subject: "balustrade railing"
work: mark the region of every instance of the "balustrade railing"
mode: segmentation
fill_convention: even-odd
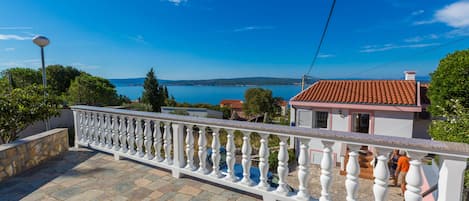
[[[361,145],[373,146],[378,151],[377,164],[374,171],[374,182],[373,191],[374,199],[379,201],[387,199],[389,172],[387,162],[389,152],[393,149],[407,150],[412,160],[406,179],[407,183],[406,200],[415,201],[422,200],[421,192],[422,180],[420,159],[428,153],[438,154],[443,161],[440,170],[438,186],[439,201],[461,200],[463,172],[466,167],[466,160],[469,156],[469,146],[464,144],[383,136],[373,136],[347,132],[292,127],[224,120],[193,117],[158,113],[143,112],[88,106],[73,106],[75,122],[75,144],[113,154],[117,160],[123,157],[173,171],[172,175],[177,178],[183,174],[263,196],[264,200],[312,200],[308,185],[310,179],[318,180],[322,187],[319,201],[336,200],[357,200],[357,192],[359,188],[359,174],[358,151]],[[348,162],[346,168],[347,172],[343,198],[334,198],[330,194],[333,177],[332,145],[337,142],[347,143],[350,150]],[[286,181],[289,161],[287,140],[293,136],[299,141],[298,171],[298,189],[291,190]],[[310,166],[308,144],[311,139],[320,139],[323,143],[323,155],[321,163],[321,174],[319,178],[312,178],[309,171]],[[278,136],[278,183],[276,187],[268,183],[269,157],[269,136]],[[251,158],[253,143],[260,144],[258,152],[260,177],[258,184],[250,178]],[[235,174],[236,148],[234,136],[235,130],[242,133],[241,157],[242,177],[238,178]],[[221,160],[220,147],[226,145],[226,173],[222,172],[219,167]],[[207,161],[207,146],[211,147],[211,168]],[[252,133],[257,133],[260,137],[259,142],[253,142]],[[220,137],[226,137],[226,144],[221,144]],[[206,134],[212,135],[211,142],[207,142]]]

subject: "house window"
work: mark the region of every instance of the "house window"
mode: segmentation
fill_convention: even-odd
[[[328,112],[316,111],[315,114],[315,128],[328,128]]]
[[[354,113],[352,117],[352,131],[354,132],[365,133],[369,133],[369,127],[370,115],[366,113]]]

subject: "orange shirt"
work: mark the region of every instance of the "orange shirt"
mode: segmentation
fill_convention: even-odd
[[[408,171],[410,167],[409,158],[406,156],[400,156],[398,160],[398,164],[397,165],[399,169],[400,167],[400,171],[404,172],[408,172]]]

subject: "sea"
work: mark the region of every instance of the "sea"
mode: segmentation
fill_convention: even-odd
[[[265,85],[263,86],[167,86],[170,96],[173,95],[177,102],[185,102],[193,104],[200,103],[206,103],[214,105],[218,105],[221,100],[228,99],[235,99],[244,100],[244,94],[247,89],[252,88],[262,88],[271,90],[273,94],[273,97],[280,97],[287,101],[301,91],[301,86],[297,85]],[[128,96],[132,100],[137,100],[142,94],[143,90],[143,86],[116,86],[117,93]]]

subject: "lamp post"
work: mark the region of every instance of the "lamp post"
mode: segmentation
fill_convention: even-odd
[[[44,90],[44,101],[46,101],[47,92],[46,91],[47,83],[46,76],[46,72],[44,58],[44,47],[48,45],[50,42],[48,38],[44,36],[35,36],[32,41],[38,46],[40,47],[41,51],[42,69],[42,78]],[[48,130],[50,129],[48,120],[45,120],[46,130]]]

